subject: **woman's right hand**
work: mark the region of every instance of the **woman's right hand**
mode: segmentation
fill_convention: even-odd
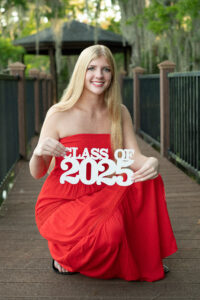
[[[50,137],[46,137],[37,145],[33,153],[36,156],[41,156],[45,155],[50,156],[57,156],[57,157],[61,156],[65,156],[65,146],[59,142],[59,141],[55,139]]]

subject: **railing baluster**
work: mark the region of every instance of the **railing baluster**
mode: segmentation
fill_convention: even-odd
[[[183,141],[184,143],[183,138],[183,125],[182,127],[183,123],[184,116],[183,109],[183,84],[182,79],[184,78],[180,77],[179,79],[180,85],[180,125],[179,123],[180,131],[180,138],[179,136],[180,144],[180,158],[183,157]]]
[[[186,83],[187,89],[187,94],[186,92],[187,97],[187,101],[186,104],[187,102],[186,118],[187,136],[186,134],[187,138],[187,143],[186,141],[187,145],[186,143],[187,149],[186,147],[187,151],[187,162],[189,162],[189,79],[187,76],[187,85]]]
[[[197,169],[199,172],[199,176],[200,174],[200,133],[199,135],[200,129],[200,75],[197,79],[197,105],[196,109],[197,119],[196,127],[197,131],[197,147],[196,152],[197,150]]]

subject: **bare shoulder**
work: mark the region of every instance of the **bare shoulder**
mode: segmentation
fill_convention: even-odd
[[[123,140],[124,148],[127,149],[134,149],[137,155],[141,153],[139,148],[134,130],[133,126],[133,122],[131,116],[131,115],[127,107],[123,104],[121,105],[122,113],[122,124]]]
[[[56,104],[52,105],[54,106],[51,106],[47,112],[45,120],[49,119],[50,117],[53,118],[51,117],[55,118],[53,119],[58,118],[62,115],[63,111],[60,111],[56,106]]]
[[[131,115],[127,107],[123,104],[121,104],[122,121],[122,123],[123,128],[125,127],[127,131],[128,127],[130,131],[133,131],[133,124],[132,120]]]
[[[59,139],[66,136],[72,135],[78,132],[81,132],[81,130],[83,126],[82,123],[80,126],[81,119],[82,121],[81,115],[78,110],[74,107],[60,111],[55,105],[51,107],[47,114],[47,121],[49,124],[49,126],[53,126],[53,131],[57,130],[56,131],[57,135]],[[85,123],[85,118],[84,121]]]
[[[142,154],[137,141],[136,135],[134,130],[133,123],[131,115],[126,106],[122,104],[122,123],[123,141],[123,145],[124,149],[133,149],[134,151],[134,163],[132,167],[134,171],[136,171],[140,169],[146,160],[148,158]]]
[[[59,138],[59,134],[58,125],[61,119],[61,117],[63,114],[63,112],[58,110],[54,104],[47,112],[44,122],[42,126],[40,137],[40,140],[45,138],[46,137],[50,137],[58,140]]]
[[[58,126],[62,126],[64,125],[63,122],[68,122],[73,114],[72,109],[63,110],[59,110],[56,106],[57,105],[53,105],[48,111],[46,115],[45,122],[49,123],[50,124],[56,125],[58,128]]]

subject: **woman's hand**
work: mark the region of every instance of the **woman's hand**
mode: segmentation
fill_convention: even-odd
[[[157,177],[159,173],[159,163],[157,158],[153,157],[149,157],[145,162],[140,169],[136,171],[132,177],[132,180],[135,182],[144,181],[149,179],[153,179]]]
[[[65,149],[64,145],[62,145],[59,141],[55,139],[50,137],[46,137],[42,142],[38,144],[33,153],[36,156],[41,156],[45,155],[50,156],[63,156],[67,153],[65,153]]]

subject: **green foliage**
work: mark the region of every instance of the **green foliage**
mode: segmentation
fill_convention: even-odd
[[[144,9],[144,13],[139,16],[140,20],[139,24],[142,26],[154,35],[152,45],[158,48],[158,50],[160,61],[162,61],[164,56],[168,59],[175,62],[177,71],[185,71],[198,70],[200,67],[200,55],[198,50],[200,46],[200,21],[199,17],[200,7],[200,0],[150,0],[149,5]]]
[[[23,47],[18,46],[18,47],[12,45],[11,40],[8,38],[4,38],[0,37],[0,68],[1,72],[2,70],[7,68],[8,64],[13,62],[20,61],[22,56],[25,52]]]
[[[108,27],[107,26],[107,30],[111,31],[118,34],[121,34],[120,22],[114,20],[116,19],[112,18],[109,20],[110,23]]]
[[[144,14],[142,17],[147,21],[147,25],[148,29],[152,30],[156,34],[163,34],[167,30],[172,30],[173,28],[177,30],[181,27],[187,30],[191,30],[192,23],[193,19],[198,18],[200,9],[200,0],[188,0],[168,1],[167,4],[163,4],[167,1],[151,0],[149,6],[145,8]]]
[[[25,25],[21,28],[20,37],[21,38],[34,34],[36,34],[37,30],[36,29],[36,10],[31,10],[29,11],[29,15],[28,17]],[[40,26],[40,30],[42,30],[48,27],[50,27],[50,23],[48,22],[41,22]]]
[[[14,7],[20,6],[24,8],[25,9],[27,9],[27,1],[25,0],[0,0],[0,7],[5,9],[5,11],[6,11]]]
[[[43,71],[47,73],[50,73],[50,66],[49,57],[44,55],[25,55],[24,58],[24,63],[26,66],[26,75],[28,75],[30,69],[35,68],[41,71]]]
[[[152,0],[150,6],[146,8],[145,8],[143,17],[144,17],[147,22],[147,28],[154,32],[156,34],[161,34],[166,31],[170,29],[173,21],[176,17],[178,11],[177,10],[177,4],[175,4],[171,6],[166,6],[161,3],[161,1],[156,0]]]

